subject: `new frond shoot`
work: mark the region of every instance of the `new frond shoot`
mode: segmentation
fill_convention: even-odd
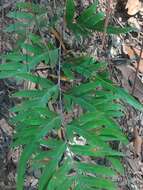
[[[105,13],[97,11],[98,3],[94,3],[77,15],[76,10],[76,1],[71,0],[67,0],[65,5],[66,9],[61,10],[60,17],[53,16],[50,20],[47,16],[48,9],[39,4],[24,2],[17,3],[16,8],[13,12],[10,12],[7,16],[15,20],[14,24],[9,25],[5,30],[13,35],[17,34],[15,48],[11,53],[1,55],[5,63],[0,65],[0,79],[10,78],[25,82],[25,88],[13,94],[13,97],[18,97],[22,102],[11,109],[15,116],[9,120],[15,127],[16,132],[13,138],[13,147],[17,146],[22,147],[22,153],[19,160],[17,179],[17,190],[24,190],[25,175],[28,163],[34,171],[39,170],[41,174],[38,180],[38,190],[91,190],[96,189],[117,190],[117,184],[112,180],[115,175],[119,174],[124,175],[124,171],[120,159],[125,155],[117,150],[112,149],[111,144],[115,142],[128,143],[128,142],[116,120],[124,115],[124,109],[120,100],[127,102],[136,108],[142,111],[143,107],[138,102],[125,91],[114,84],[110,81],[106,63],[102,63],[86,53],[80,55],[75,52],[72,56],[69,48],[65,53],[64,51],[60,33],[56,32],[54,36],[52,31],[59,31],[56,27],[61,22],[67,30],[71,31],[75,38],[80,37],[84,38],[90,35],[95,31],[104,32]],[[121,28],[112,26],[108,26],[107,31],[110,34],[116,34],[129,32],[132,28]],[[45,39],[44,32],[49,34],[48,40]],[[98,162],[99,159],[107,161],[102,164]]]

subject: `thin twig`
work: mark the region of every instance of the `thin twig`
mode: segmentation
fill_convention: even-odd
[[[67,145],[67,152],[70,156],[70,157],[72,160],[73,162],[73,154],[70,149],[68,143],[68,138],[66,132],[65,125],[63,108],[62,95],[61,80],[61,52],[62,48],[61,43],[59,49],[59,54],[58,67],[57,76],[58,74],[58,79],[59,95],[59,105],[60,113],[62,121],[62,125],[61,130],[63,134],[63,139],[64,137],[65,142]]]
[[[61,46],[60,44],[59,51],[59,55],[58,68],[58,74],[57,72],[58,76],[58,80],[59,94],[59,105],[60,113],[63,119],[63,112],[62,99],[62,95],[61,82],[61,59],[60,61],[61,55]]]
[[[110,16],[112,9],[111,8],[112,0],[106,0],[107,7],[106,14],[105,22],[104,27],[104,31],[102,41],[102,49],[104,49],[105,42],[107,29],[109,22]]]
[[[134,82],[132,90],[132,95],[134,95],[135,88],[137,79],[137,77],[139,70],[140,63],[142,58],[143,48],[143,37],[142,39],[142,43],[139,57],[138,58],[137,66],[135,75]]]
[[[51,32],[60,43],[62,48],[63,48],[63,49],[66,54],[67,50],[64,43],[61,35],[55,28],[51,28]]]

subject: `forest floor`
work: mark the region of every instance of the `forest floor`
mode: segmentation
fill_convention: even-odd
[[[137,31],[126,35],[117,35],[119,36],[111,35],[105,38],[104,54],[102,48],[102,35],[95,33],[91,39],[84,42],[84,46],[90,54],[94,55],[96,59],[101,59],[101,57],[109,63],[109,68],[112,80],[120,86],[126,89],[137,99],[143,104],[143,52],[141,52],[143,48],[143,4],[137,0],[115,0],[110,3],[111,12],[109,16],[112,23],[121,27],[129,25],[137,29]],[[119,121],[122,129],[127,136],[130,143],[126,146],[120,145],[119,149],[126,154],[123,160],[125,170],[125,176],[118,176],[117,180],[119,184],[119,190],[143,190],[143,144],[142,140],[143,136],[143,113],[139,112],[128,105],[124,105],[126,106],[125,116]],[[12,150],[9,145],[10,145],[14,131],[14,128],[8,124],[8,119],[10,115],[9,109],[15,104],[15,99],[10,98],[10,94],[21,88],[22,84],[18,84],[13,80],[0,80],[0,190],[15,190],[16,169],[20,153],[19,149]],[[14,42],[10,35],[1,31],[12,22],[6,15],[10,10],[14,8],[16,1],[0,0],[0,17],[1,15],[0,24],[0,54],[13,50]],[[29,168],[27,172],[26,190],[36,190],[37,180],[39,174],[31,172]],[[85,0],[83,1],[77,0],[79,9],[89,5],[93,0]],[[106,12],[107,3],[106,5],[106,0],[100,0],[100,9]],[[80,48],[80,45],[77,47],[69,36],[67,40],[71,40],[71,46],[75,48],[77,52]],[[2,60],[0,60],[1,65]]]

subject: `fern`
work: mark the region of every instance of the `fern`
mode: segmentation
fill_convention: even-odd
[[[67,0],[66,9],[67,10],[66,15],[67,25],[71,31],[73,31],[76,35],[77,36],[81,35],[86,36],[90,35],[93,31],[95,31],[104,32],[104,28],[105,18],[106,15],[102,12],[96,12],[97,10],[97,2],[90,6],[81,13],[77,18],[77,19],[74,18],[75,12],[75,5],[73,0]],[[118,34],[123,33],[127,33],[133,30],[133,28],[129,27],[124,28],[109,26],[107,28],[107,33]]]
[[[2,56],[6,63],[0,66],[0,79],[15,77],[17,81],[21,80],[28,81],[37,85],[35,89],[28,89],[22,90],[13,94],[14,97],[22,98],[22,102],[10,110],[17,114],[11,119],[11,123],[16,126],[16,132],[13,139],[13,146],[23,146],[23,151],[19,161],[17,181],[17,190],[22,190],[24,185],[24,177],[28,161],[32,166],[34,170],[41,170],[41,175],[39,179],[38,190],[67,190],[71,189],[76,190],[84,190],[103,189],[112,190],[117,189],[117,184],[112,181],[112,177],[119,173],[123,175],[124,171],[120,159],[124,154],[112,149],[109,142],[115,142],[128,143],[128,141],[122,132],[116,120],[124,114],[124,108],[121,104],[121,100],[130,104],[137,109],[142,110],[143,106],[139,103],[124,90],[115,85],[110,81],[106,63],[102,63],[88,55],[82,56],[65,56],[60,67],[59,66],[59,59],[61,59],[60,48],[57,48],[54,43],[45,44],[42,37],[39,33],[39,26],[37,26],[36,17],[39,24],[43,21],[47,10],[39,5],[30,3],[17,3],[17,10],[8,14],[9,17],[18,20],[15,24],[7,27],[6,32],[18,32],[19,38],[16,49],[12,52]],[[97,3],[95,3],[83,11],[80,15],[75,18],[75,11],[76,9],[74,0],[67,0],[66,7],[66,20],[67,26],[76,36],[79,35],[84,37],[89,35],[94,31],[104,31],[104,23],[105,15],[101,12],[97,13]],[[41,62],[56,75],[57,65],[60,69],[60,73],[54,78],[51,77],[43,78],[37,75],[36,70]],[[131,28],[120,28],[109,26],[106,31],[114,34],[129,32]],[[82,108],[82,112],[76,115],[73,114],[73,119],[66,123],[64,117],[74,111],[77,105]],[[106,158],[108,161],[108,166],[100,165],[96,162],[96,158]],[[68,85],[66,90],[62,88],[61,83],[63,77]],[[79,137],[83,137],[82,144],[75,142]],[[58,103],[62,104],[62,108],[61,112],[56,108]],[[36,31],[28,30],[29,24],[31,28],[36,27]],[[83,161],[88,156],[90,161]],[[24,19],[24,23],[20,23],[20,19]],[[24,35],[23,31],[27,31],[28,35]],[[79,83],[76,76],[81,78]],[[47,27],[47,24],[40,27]]]

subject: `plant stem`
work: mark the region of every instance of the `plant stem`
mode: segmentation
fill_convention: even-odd
[[[111,8],[112,0],[106,0],[107,10],[106,11],[106,15],[104,27],[104,31],[102,41],[102,49],[104,49],[105,42],[107,29],[109,22],[110,16],[112,9]]]

